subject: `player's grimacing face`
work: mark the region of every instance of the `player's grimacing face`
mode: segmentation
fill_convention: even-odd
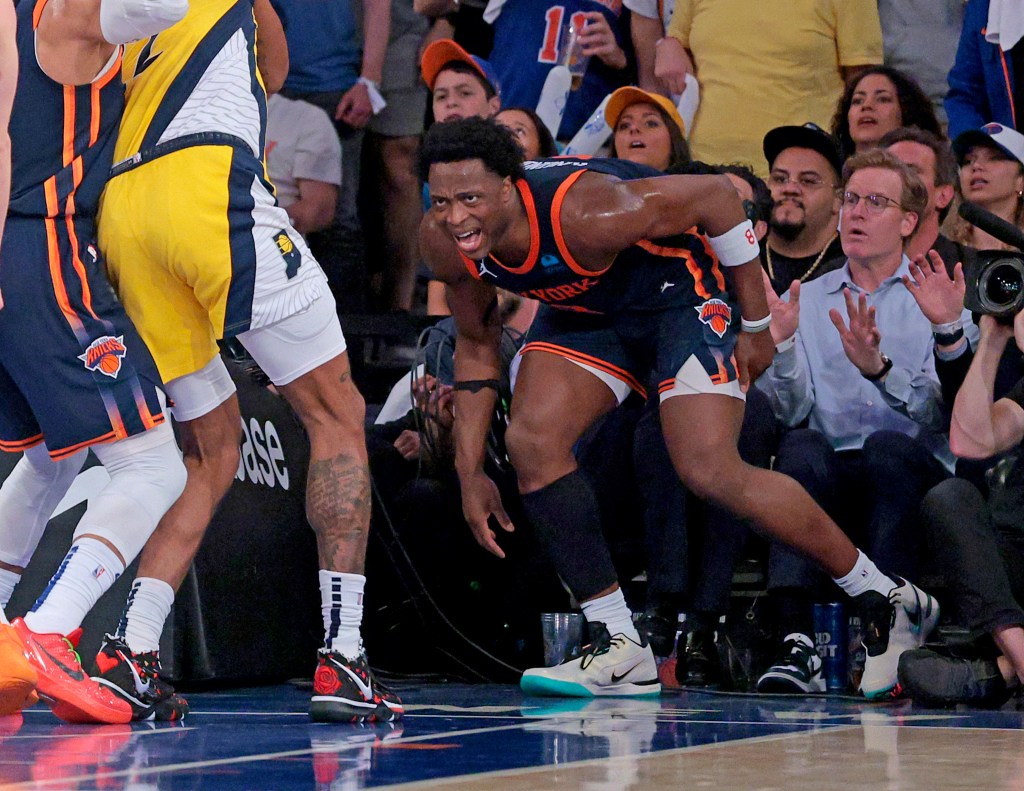
[[[431,211],[435,219],[451,236],[458,249],[470,259],[479,260],[487,256],[495,243],[495,235],[501,226],[503,211],[510,202],[513,187],[511,178],[504,178],[489,170],[480,159],[431,164],[429,175],[429,184],[431,199]]]

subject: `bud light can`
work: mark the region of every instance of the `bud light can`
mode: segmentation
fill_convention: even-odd
[[[822,660],[822,671],[827,691],[831,693],[846,693],[848,684],[847,657],[848,625],[842,603],[814,604],[814,626],[817,651]]]

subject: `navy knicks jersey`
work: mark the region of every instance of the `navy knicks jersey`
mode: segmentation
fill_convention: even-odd
[[[120,48],[112,57],[96,80],[87,85],[67,86],[55,82],[42,71],[35,56],[35,29],[47,0],[16,0],[17,28],[17,46],[20,56],[19,74],[9,130],[12,143],[12,179],[9,215],[33,217],[94,217],[113,157],[114,146],[124,102],[124,93],[120,78]]]
[[[476,263],[460,253],[468,270],[477,278],[559,309],[594,314],[614,314],[629,311],[657,310],[680,305],[700,306],[710,300],[729,301],[724,274],[705,237],[692,232],[666,239],[644,240],[620,252],[612,264],[600,272],[590,272],[574,259],[563,238],[560,213],[566,193],[587,170],[627,180],[663,175],[656,170],[623,160],[567,157],[525,162],[526,178],[516,182],[530,223],[531,243],[527,259],[517,266],[506,266],[491,255]]]

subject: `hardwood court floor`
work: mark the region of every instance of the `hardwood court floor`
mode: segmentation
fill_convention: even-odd
[[[854,789],[861,791],[972,789],[1024,791],[1024,715],[1015,711],[938,711],[915,708],[909,703],[873,704],[845,698],[724,695],[690,692],[664,693],[658,700],[570,700],[523,698],[516,687],[488,685],[405,685],[401,690],[409,712],[401,724],[370,727],[312,725],[307,716],[308,691],[286,686],[189,695],[193,711],[184,725],[74,726],[60,724],[44,706],[11,718],[0,718],[0,789],[121,789],[137,791],[305,789],[335,791],[364,788],[448,788],[463,791],[710,789],[714,791]]]

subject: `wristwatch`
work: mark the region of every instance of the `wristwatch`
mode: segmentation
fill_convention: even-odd
[[[882,363],[882,367],[880,371],[872,375],[862,374],[864,378],[870,381],[875,382],[880,380],[890,371],[893,366],[893,361],[884,354],[880,352],[880,356]]]

